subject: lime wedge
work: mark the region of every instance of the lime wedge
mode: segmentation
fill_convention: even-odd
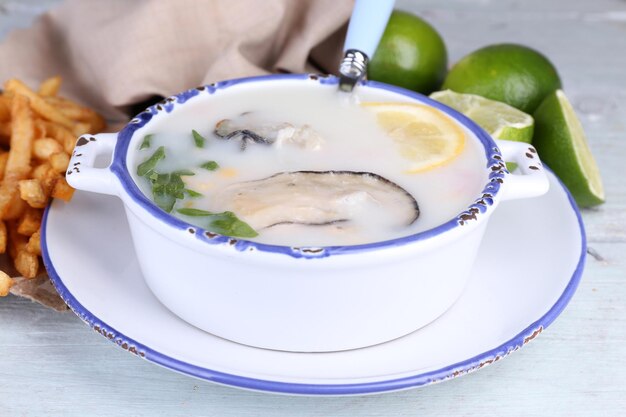
[[[445,90],[432,93],[430,97],[457,110],[467,116],[475,122],[494,138],[499,139],[510,140],[530,143],[533,136],[533,126],[534,124],[532,116],[504,103],[492,100],[473,94],[465,94],[457,93],[451,90]]]
[[[562,91],[558,90],[547,96],[534,113],[536,123],[533,144],[537,149],[541,158],[556,174],[568,188],[579,206],[586,207],[603,203],[605,198],[600,172],[590,150],[581,124],[572,106]]]

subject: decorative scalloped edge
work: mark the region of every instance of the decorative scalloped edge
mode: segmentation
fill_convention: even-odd
[[[481,215],[487,212],[489,207],[493,205],[494,201],[494,196],[498,193],[504,182],[506,177],[509,173],[503,160],[500,151],[497,147],[493,147],[487,157],[487,167],[489,171],[488,182],[482,191],[482,196],[478,198],[464,211],[457,216],[458,225],[462,226],[467,225],[471,221],[477,221]]]

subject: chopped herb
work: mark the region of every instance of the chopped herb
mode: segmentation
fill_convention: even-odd
[[[204,195],[200,193],[190,189],[185,189],[185,191],[190,197],[194,198],[203,196]]]
[[[172,211],[177,200],[185,198],[185,193],[192,197],[199,197],[203,194],[185,188],[185,184],[181,177],[196,175],[192,170],[180,170],[169,173],[160,173],[155,170],[157,163],[165,157],[165,148],[161,146],[147,159],[137,166],[137,174],[147,179],[152,185],[153,200],[157,206],[168,213]],[[242,221],[232,212],[214,213],[203,210],[191,208],[183,208],[176,210],[181,214],[188,216],[210,217],[210,221],[207,229],[227,236],[238,237],[254,237],[259,234],[246,223]],[[193,129],[194,139],[198,147],[204,147],[204,138]],[[200,166],[211,171],[220,167],[215,161],[209,161]],[[146,147],[150,146],[148,134],[141,146],[147,143]]]
[[[213,171],[219,168],[219,164],[215,161],[208,161],[204,163],[200,166],[200,167],[210,171]]]
[[[152,181],[153,186],[158,185],[165,186],[170,180],[170,174],[160,174],[154,171],[147,177]]]
[[[151,180],[153,197],[156,204],[162,209],[167,212],[171,212],[177,199],[179,199],[183,197],[181,189],[184,189],[184,182],[181,187],[182,181],[179,176],[172,174],[157,174],[155,175],[151,174],[150,178]]]
[[[157,162],[165,157],[164,147],[160,147],[151,157],[138,166],[137,172],[139,176],[143,176],[152,184],[152,192],[154,203],[166,212],[171,212],[175,204],[177,199],[184,199],[185,185],[181,177],[182,175],[194,175],[194,173],[187,170],[177,171],[170,173],[158,173],[155,169]]]
[[[199,209],[191,208],[182,208],[177,210],[178,213],[188,216],[213,216],[216,214],[215,213]]]
[[[195,174],[193,171],[184,169],[183,170],[179,170],[172,173],[181,176],[194,176]]]
[[[184,193],[185,185],[180,176],[180,175],[173,173],[169,174],[169,175],[169,181],[165,185],[165,190],[168,194],[173,196],[177,199],[184,199]]]
[[[155,192],[153,188],[153,194],[154,202],[163,210],[167,212],[171,212],[175,204],[176,199],[173,195],[167,194],[164,190],[156,191]]]
[[[206,139],[200,134],[195,130],[192,130],[192,134],[196,147],[200,148],[204,148],[205,143]]]
[[[151,144],[151,140],[153,136],[153,134],[149,134],[144,137],[139,149],[140,150],[150,148]]]
[[[182,208],[177,210],[178,213],[188,216],[199,217],[210,217],[210,222],[207,229],[213,232],[228,236],[237,237],[255,237],[259,235],[251,226],[241,220],[232,212],[228,211],[220,213],[214,213],[200,209],[188,208]]]
[[[161,146],[153,153],[154,154],[142,163],[138,165],[137,170],[137,175],[141,176],[145,176],[149,174],[153,171],[157,164],[160,160],[165,158],[165,147]]]
[[[241,220],[233,213],[229,211],[215,214],[215,220],[212,220],[207,229],[220,234],[235,237],[255,237],[259,235],[251,226]]]

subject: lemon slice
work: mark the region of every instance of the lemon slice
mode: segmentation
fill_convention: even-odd
[[[376,114],[378,123],[388,136],[393,139],[396,144],[401,155],[410,161],[409,173],[416,173],[426,171],[438,167],[451,161],[461,153],[465,145],[465,133],[455,122],[442,112],[430,106],[408,103],[388,103],[368,102],[361,105]]]

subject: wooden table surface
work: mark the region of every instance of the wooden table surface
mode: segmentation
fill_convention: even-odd
[[[429,20],[442,34],[448,46],[451,63],[480,46],[502,42],[518,42],[543,51],[558,67],[565,89],[580,116],[603,175],[608,202],[598,208],[582,210],[590,244],[587,265],[579,289],[562,315],[537,339],[509,357],[475,373],[441,384],[397,393],[360,397],[334,398],[290,397],[248,392],[200,381],[160,368],[123,351],[94,332],[71,313],[59,314],[12,296],[0,300],[0,416],[169,416],[455,416],[626,416],[626,194],[626,9],[624,0],[440,0],[398,1],[397,7],[417,13]],[[15,27],[27,27],[37,15],[56,4],[59,0],[0,0],[0,39]]]

